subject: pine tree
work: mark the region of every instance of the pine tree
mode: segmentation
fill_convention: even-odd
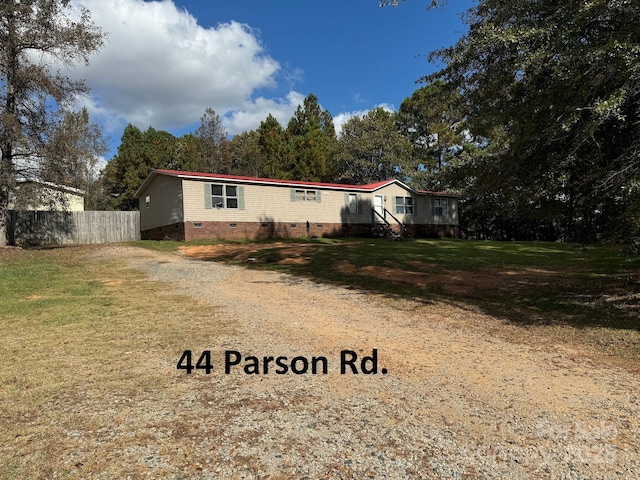
[[[294,115],[289,122],[286,131],[292,154],[291,162],[286,169],[287,176],[292,179],[310,181],[329,181],[335,176],[335,167],[333,161],[337,140],[333,120],[330,113],[319,106],[317,97],[311,93],[305,99],[302,105],[298,107]]]

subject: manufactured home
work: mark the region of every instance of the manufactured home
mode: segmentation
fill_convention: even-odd
[[[9,210],[24,211],[84,211],[85,195],[85,191],[72,187],[43,181],[25,180],[18,180],[15,193],[9,198]]]
[[[395,179],[364,185],[351,185],[283,180],[169,170],[153,170],[136,193],[139,203],[142,239],[170,239],[187,241],[201,239],[245,239],[335,236],[383,234],[397,238],[401,236],[426,236],[457,237],[459,232],[457,195],[417,191]]]

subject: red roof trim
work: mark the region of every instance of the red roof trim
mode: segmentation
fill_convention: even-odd
[[[263,183],[284,185],[305,186],[323,188],[340,189],[374,190],[398,181],[394,179],[391,179],[366,185],[355,185],[317,182],[276,179],[231,175],[171,170],[158,169],[154,169],[153,173],[173,176],[182,178],[203,179],[201,180],[213,179],[228,180],[255,183]]]
[[[263,178],[222,174],[196,172],[162,169],[154,169],[137,191],[135,196],[139,197],[155,174],[171,176],[178,178],[200,180],[227,180],[242,183],[267,184],[292,187],[298,186],[302,187],[319,188],[334,190],[349,190],[363,192],[372,192],[384,187],[395,183],[408,190],[414,192],[419,195],[440,195],[457,197],[457,195],[444,193],[429,192],[422,190],[418,191],[408,186],[396,179],[391,179],[365,185],[356,185],[329,183]]]

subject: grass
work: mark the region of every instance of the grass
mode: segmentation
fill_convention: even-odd
[[[100,474],[101,461],[91,463],[98,470],[80,472],[75,464],[62,465],[62,448],[73,448],[74,441],[69,432],[82,431],[97,432],[108,428],[115,419],[104,412],[104,405],[115,405],[121,397],[143,402],[150,394],[165,395],[180,386],[168,366],[174,365],[184,348],[204,349],[210,347],[221,332],[230,332],[232,327],[222,320],[213,308],[164,293],[162,284],[148,281],[142,272],[126,269],[118,262],[92,258],[91,247],[32,251],[0,249],[0,330],[3,336],[0,354],[0,479],[27,478],[51,478],[53,472],[75,478]],[[109,441],[96,441],[109,451]],[[119,473],[144,476],[144,471]],[[93,404],[102,405],[94,410],[89,407]]]
[[[199,240],[187,242],[181,242],[170,240],[157,240],[152,241],[144,240],[135,241],[129,242],[129,245],[137,247],[142,247],[151,250],[165,252],[176,251],[179,246],[187,246],[210,245],[220,243],[212,240],[207,240],[201,241]]]
[[[144,450],[157,432],[171,432],[171,446],[193,444],[193,405],[200,405],[212,385],[203,380],[201,389],[174,367],[183,350],[202,351],[220,343],[220,336],[234,333],[233,327],[216,309],[167,292],[164,284],[149,281],[143,272],[127,269],[123,263],[98,256],[99,248],[82,247],[41,250],[0,249],[0,364],[0,480],[31,478],[142,478],[147,471],[145,465],[114,457],[113,451]],[[585,249],[572,245],[558,244],[440,241],[330,240],[238,243],[217,259],[258,268],[275,269],[324,281],[381,292],[393,302],[402,295],[428,302],[449,302],[484,311],[505,320],[498,334],[511,335],[515,340],[531,343],[543,338],[593,349],[636,366],[640,357],[637,283],[640,258],[625,256],[619,247],[607,246]],[[173,452],[167,455],[185,464],[185,478],[198,477],[198,467],[189,456]],[[179,242],[139,242],[135,245],[172,252],[185,244]],[[247,254],[255,260],[247,264]]]
[[[427,301],[442,301],[470,306],[507,321],[529,335],[535,326],[535,332],[580,345],[593,347],[601,352],[618,356],[640,358],[640,256],[627,256],[623,247],[612,245],[588,247],[563,243],[521,242],[491,242],[448,240],[410,240],[402,242],[383,240],[334,240],[319,239],[310,241],[263,242],[241,245],[222,254],[214,255],[212,259],[287,272],[321,281],[374,291],[393,296],[406,296]],[[177,248],[185,244],[174,242],[169,248]],[[247,250],[254,261],[246,263]]]

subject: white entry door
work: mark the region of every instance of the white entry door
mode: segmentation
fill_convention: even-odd
[[[375,211],[380,215],[375,215],[375,222],[378,223],[383,223],[384,213],[384,200],[382,195],[374,195],[374,207]]]

